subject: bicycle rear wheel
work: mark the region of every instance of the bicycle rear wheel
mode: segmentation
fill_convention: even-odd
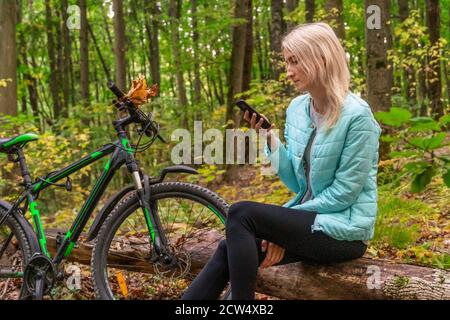
[[[21,298],[21,292],[23,281],[23,275],[25,267],[31,256],[32,251],[29,239],[27,237],[25,232],[20,224],[13,215],[9,215],[5,222],[0,227],[0,300],[15,300]],[[0,221],[2,221],[4,216],[7,212],[6,208],[0,206]]]
[[[171,250],[177,259],[177,263],[171,267],[167,267],[161,264],[152,262],[153,247],[143,213],[140,206],[138,197],[136,192],[130,192],[113,210],[103,224],[96,239],[91,260],[94,284],[98,299],[178,299],[193,279],[202,266],[217,247],[225,232],[225,221],[227,214],[228,206],[224,200],[208,189],[187,183],[175,182],[165,182],[151,186],[151,201],[155,202],[159,218]]]

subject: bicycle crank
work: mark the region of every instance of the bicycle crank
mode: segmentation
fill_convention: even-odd
[[[44,295],[48,294],[53,287],[55,283],[56,279],[56,275],[52,261],[46,256],[40,253],[35,253],[30,260],[25,269],[24,276],[24,283],[26,286],[28,293],[37,299],[42,299]]]

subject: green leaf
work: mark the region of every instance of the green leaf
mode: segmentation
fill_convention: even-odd
[[[446,186],[450,188],[450,168],[443,176],[444,184],[445,182]]]
[[[390,143],[396,140],[396,138],[390,135],[386,134],[387,135],[382,135],[380,139],[381,139],[381,141],[385,142]]]
[[[376,112],[375,114],[375,118],[385,124],[390,126],[399,127],[403,124],[409,121],[412,116],[412,115],[407,109],[395,107],[392,107],[389,112]]]
[[[437,122],[433,119],[429,117],[417,117],[411,119],[412,126],[410,130],[413,131],[418,131],[422,132],[429,131],[441,131],[441,129],[438,122]]]
[[[411,192],[415,193],[423,191],[428,184],[430,183],[433,176],[435,172],[434,171],[432,167],[430,167],[423,172],[415,176],[414,180],[412,181],[411,188]]]
[[[446,124],[450,124],[450,114],[448,114],[443,116],[439,119],[439,123],[443,126],[448,125]]]
[[[413,156],[417,156],[418,154],[418,152],[414,150],[405,150],[403,151],[393,151],[389,153],[389,157],[392,158],[396,158],[405,157],[405,158]]]
[[[442,132],[429,139],[429,142],[428,149],[433,150],[444,146],[446,145],[441,143],[445,140],[446,134],[445,132]]]
[[[427,170],[427,169],[431,167],[431,166],[428,162],[424,161],[418,161],[416,162],[411,162],[406,164],[404,168],[409,172],[416,174],[420,174]]]
[[[440,148],[446,145],[442,143],[446,136],[446,132],[441,132],[436,135],[431,137],[418,137],[412,138],[409,143],[421,149],[426,150],[432,150]]]

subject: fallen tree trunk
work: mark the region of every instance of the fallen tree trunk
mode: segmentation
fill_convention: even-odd
[[[269,295],[285,299],[431,299],[450,300],[450,273],[442,270],[412,265],[394,263],[386,260],[376,260],[365,258],[361,258],[352,261],[328,265],[298,262],[282,266],[278,266],[259,270],[257,282],[257,291]],[[215,231],[209,231],[184,244],[184,248],[190,253],[192,261],[191,271],[195,274],[199,272],[211,255],[217,244],[223,237]],[[130,270],[150,273],[154,273],[153,266],[143,259],[145,252],[129,251],[111,252],[108,259],[115,264]],[[92,247],[92,243],[80,243],[73,251],[69,260],[89,265]],[[56,231],[52,231],[47,234],[49,251],[55,253],[55,242]]]

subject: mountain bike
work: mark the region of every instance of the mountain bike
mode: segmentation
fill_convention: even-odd
[[[8,296],[25,299],[42,299],[48,295],[52,296],[52,290],[57,282],[64,279],[64,261],[68,259],[112,178],[122,166],[126,167],[134,183],[125,187],[109,198],[96,216],[89,230],[86,241],[93,244],[91,259],[91,271],[96,297],[100,299],[177,299],[193,278],[195,257],[207,254],[217,247],[220,238],[208,236],[215,232],[223,235],[229,205],[215,193],[201,186],[179,181],[165,182],[166,175],[173,173],[197,174],[196,169],[183,165],[165,167],[157,178],[150,177],[141,170],[135,157],[137,152],[144,152],[158,139],[163,142],[158,123],[152,119],[151,113],[146,114],[110,81],[107,86],[118,97],[112,102],[119,112],[119,117],[112,122],[119,140],[107,144],[79,160],[63,168],[33,180],[29,173],[23,150],[25,145],[38,139],[37,135],[30,133],[0,140],[0,152],[8,154],[8,160],[18,163],[23,181],[23,190],[13,204],[0,200],[0,298]],[[71,189],[70,175],[109,155],[102,171],[68,231],[58,235],[56,252],[52,258],[47,246],[47,241],[42,223],[37,199],[42,191],[51,186],[59,186]],[[130,144],[130,127],[133,123],[137,127],[139,139],[137,144]],[[139,143],[144,134],[148,137],[146,143]],[[57,183],[65,178],[67,183]]]

